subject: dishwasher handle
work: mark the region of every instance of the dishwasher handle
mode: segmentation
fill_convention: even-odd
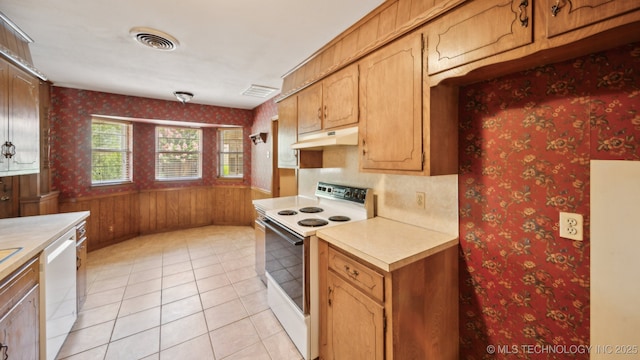
[[[75,240],[71,239],[67,240],[46,257],[46,263],[48,264],[52,263],[55,259],[69,247],[71,246],[75,246]]]
[[[75,230],[76,229],[72,229],[55,241],[44,250],[45,260],[46,264],[52,263],[59,255],[65,251],[68,247],[76,245]]]

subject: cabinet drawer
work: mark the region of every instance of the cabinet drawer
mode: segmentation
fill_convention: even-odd
[[[32,288],[38,284],[39,278],[39,262],[36,258],[8,276],[4,282],[0,286],[0,316],[4,314],[15,305],[16,305],[23,296],[29,292]]]
[[[350,283],[379,301],[384,302],[384,276],[352,259],[329,247],[328,266],[329,268],[349,281]]]

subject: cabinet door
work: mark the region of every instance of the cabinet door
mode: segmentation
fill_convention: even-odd
[[[473,1],[436,21],[428,29],[428,74],[433,74],[528,44],[532,43],[533,39],[532,22],[530,18],[532,12],[531,1],[521,0],[493,0],[489,1]]]
[[[322,95],[323,91],[321,82],[319,82],[302,91],[298,95],[298,134],[307,133],[320,130],[322,129]]]
[[[421,34],[412,34],[380,49],[362,60],[360,64],[360,147],[361,157],[360,166],[362,170],[405,170],[418,171],[422,170],[422,39]]]
[[[323,82],[323,107],[324,129],[329,129],[350,124],[354,124],[358,122],[358,65],[354,64],[326,78]]]
[[[0,145],[9,140],[8,127],[8,110],[9,78],[10,77],[9,72],[10,65],[3,61],[0,61]],[[9,160],[0,154],[0,174],[9,170]]]
[[[265,227],[261,221],[255,221],[255,268],[256,272],[261,280],[266,284],[265,267],[266,260],[265,239],[266,236],[265,231]]]
[[[373,360],[384,358],[384,307],[358,290],[340,277],[329,271],[327,276],[328,288],[327,327],[327,350],[326,359]]]
[[[86,300],[87,294],[87,240],[85,239],[79,243],[76,248],[76,256],[77,278],[77,312],[80,312]]]
[[[38,173],[40,168],[39,159],[39,94],[38,96],[39,85],[38,80],[15,68],[10,67],[9,90],[10,88],[8,112],[9,122],[9,139],[15,147],[15,155],[9,161],[9,170],[13,173],[17,174]]]
[[[39,295],[39,287],[36,286],[19,301],[16,306],[11,309],[9,313],[0,318],[0,351],[0,358],[7,358],[13,360],[30,360],[37,359],[39,354],[39,313],[38,309]]]
[[[547,35],[549,38],[578,28],[596,23],[632,10],[640,8],[640,2],[636,0],[564,0],[562,1],[551,1],[543,11],[548,11],[547,24]]]
[[[297,141],[297,96],[292,96],[281,101],[278,105],[278,168],[296,168],[298,165],[297,151],[291,148],[291,145]]]

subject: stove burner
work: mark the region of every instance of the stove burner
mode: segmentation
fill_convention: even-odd
[[[323,226],[328,224],[328,221],[327,221],[323,219],[311,218],[306,218],[308,219],[303,219],[297,222],[299,226],[312,227],[316,227]]]
[[[349,217],[345,216],[332,216],[328,218],[330,221],[341,222],[345,222],[351,220]]]
[[[286,216],[296,215],[298,213],[294,210],[282,210],[280,211],[276,214]]]
[[[299,211],[303,213],[318,213],[323,211],[323,209],[319,207],[304,207],[299,209]]]

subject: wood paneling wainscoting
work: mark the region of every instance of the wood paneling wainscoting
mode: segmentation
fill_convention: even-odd
[[[87,220],[87,248],[89,252],[139,235],[139,193],[135,192],[125,192],[114,194],[96,196],[75,198],[61,199],[59,205],[59,212],[90,211],[91,215]]]
[[[139,235],[210,225],[252,225],[255,215],[251,200],[253,190],[246,186],[216,186],[212,187],[196,187],[146,190],[60,200],[60,212],[90,211],[91,215],[88,220],[88,251],[94,250],[132,238]]]
[[[272,192],[259,188],[255,187],[251,187],[251,200],[259,200],[263,199],[272,198]],[[252,204],[252,220],[256,218],[257,214]],[[252,221],[253,226],[255,227],[255,222]]]

